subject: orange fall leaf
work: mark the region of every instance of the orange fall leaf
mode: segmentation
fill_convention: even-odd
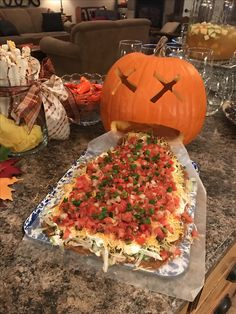
[[[12,188],[8,186],[11,185],[20,180],[22,179],[18,179],[15,177],[11,177],[13,178],[0,178],[0,199],[4,200],[8,200],[13,201],[12,196],[12,192],[15,190]]]

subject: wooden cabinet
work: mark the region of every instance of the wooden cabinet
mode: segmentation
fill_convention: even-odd
[[[227,312],[231,306],[233,297],[235,297],[236,293],[236,242],[226,253],[220,262],[216,266],[209,274],[206,279],[204,286],[199,294],[193,302],[187,304],[178,314],[185,314],[189,313],[194,314],[223,314]]]

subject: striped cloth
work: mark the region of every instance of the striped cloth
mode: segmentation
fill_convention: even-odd
[[[24,118],[24,119],[30,131],[31,130],[36,120],[41,109],[41,105],[43,104],[48,132],[49,139],[63,140],[68,138],[70,133],[70,129],[69,122],[65,109],[62,104],[68,97],[67,91],[65,89],[63,83],[61,79],[55,75],[52,75],[50,79],[42,83],[41,82],[37,82],[31,86],[28,92],[22,102],[17,107],[13,112],[20,118]]]

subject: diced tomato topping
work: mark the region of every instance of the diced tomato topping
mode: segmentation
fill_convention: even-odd
[[[70,195],[61,202],[60,207],[62,215],[53,217],[53,221],[65,228],[65,237],[68,233],[69,229],[73,226],[80,230],[84,228],[88,229],[91,233],[100,232],[107,234],[112,233],[117,239],[128,240],[134,240],[141,245],[145,243],[146,239],[152,234],[160,241],[164,239],[167,231],[173,232],[173,228],[168,223],[168,216],[170,212],[174,214],[179,205],[180,199],[175,193],[176,189],[172,174],[174,170],[173,163],[170,156],[163,147],[153,142],[143,141],[134,136],[128,139],[126,143],[97,158],[93,161],[87,164],[86,173],[78,177],[73,190]],[[86,79],[82,79],[80,87],[76,86],[69,86],[79,92],[88,87]],[[187,223],[192,222],[192,218],[185,212],[180,218]],[[153,222],[158,223],[159,227],[153,227]],[[163,252],[164,257],[166,253]]]
[[[87,166],[87,172],[95,172],[96,170],[96,168],[94,164],[92,163],[88,163]]]
[[[121,212],[125,212],[127,207],[127,201],[123,200],[120,200],[122,201],[118,204],[117,205],[118,210]]]
[[[184,220],[188,223],[192,223],[193,221],[192,217],[186,212],[184,212],[181,216],[183,220]]]
[[[121,218],[123,221],[127,222],[131,222],[133,220],[133,216],[131,212],[124,212],[126,213],[122,213]]]
[[[67,239],[70,235],[70,230],[67,228],[66,228],[63,233],[63,239]]]
[[[81,175],[81,176],[77,178],[76,182],[75,187],[84,191],[89,191],[91,186],[91,182],[86,175]]]
[[[169,252],[163,250],[163,251],[160,252],[160,255],[164,261],[165,260],[168,259],[169,255]]]
[[[125,235],[125,230],[120,228],[117,230],[117,234],[119,239],[123,239]]]
[[[168,224],[167,223],[166,228],[170,233],[173,233],[174,232],[173,227]]]
[[[106,224],[112,224],[113,223],[113,219],[111,217],[107,217],[103,219],[103,222]]]
[[[163,240],[165,238],[165,234],[160,227],[158,227],[154,229],[154,233],[157,238],[161,240]]]
[[[143,236],[138,236],[140,237],[135,237],[135,240],[138,244],[143,245],[144,244],[146,240]]]
[[[199,236],[199,232],[195,229],[193,229],[191,233],[192,237],[194,238],[198,238]]]
[[[182,255],[182,252],[180,248],[178,247],[176,247],[173,254],[175,256],[173,257],[180,256]]]

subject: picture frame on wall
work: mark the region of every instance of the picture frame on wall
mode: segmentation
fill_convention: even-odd
[[[0,6],[1,8],[8,7],[24,7],[33,6],[37,7],[40,6],[40,0],[0,0]]]

